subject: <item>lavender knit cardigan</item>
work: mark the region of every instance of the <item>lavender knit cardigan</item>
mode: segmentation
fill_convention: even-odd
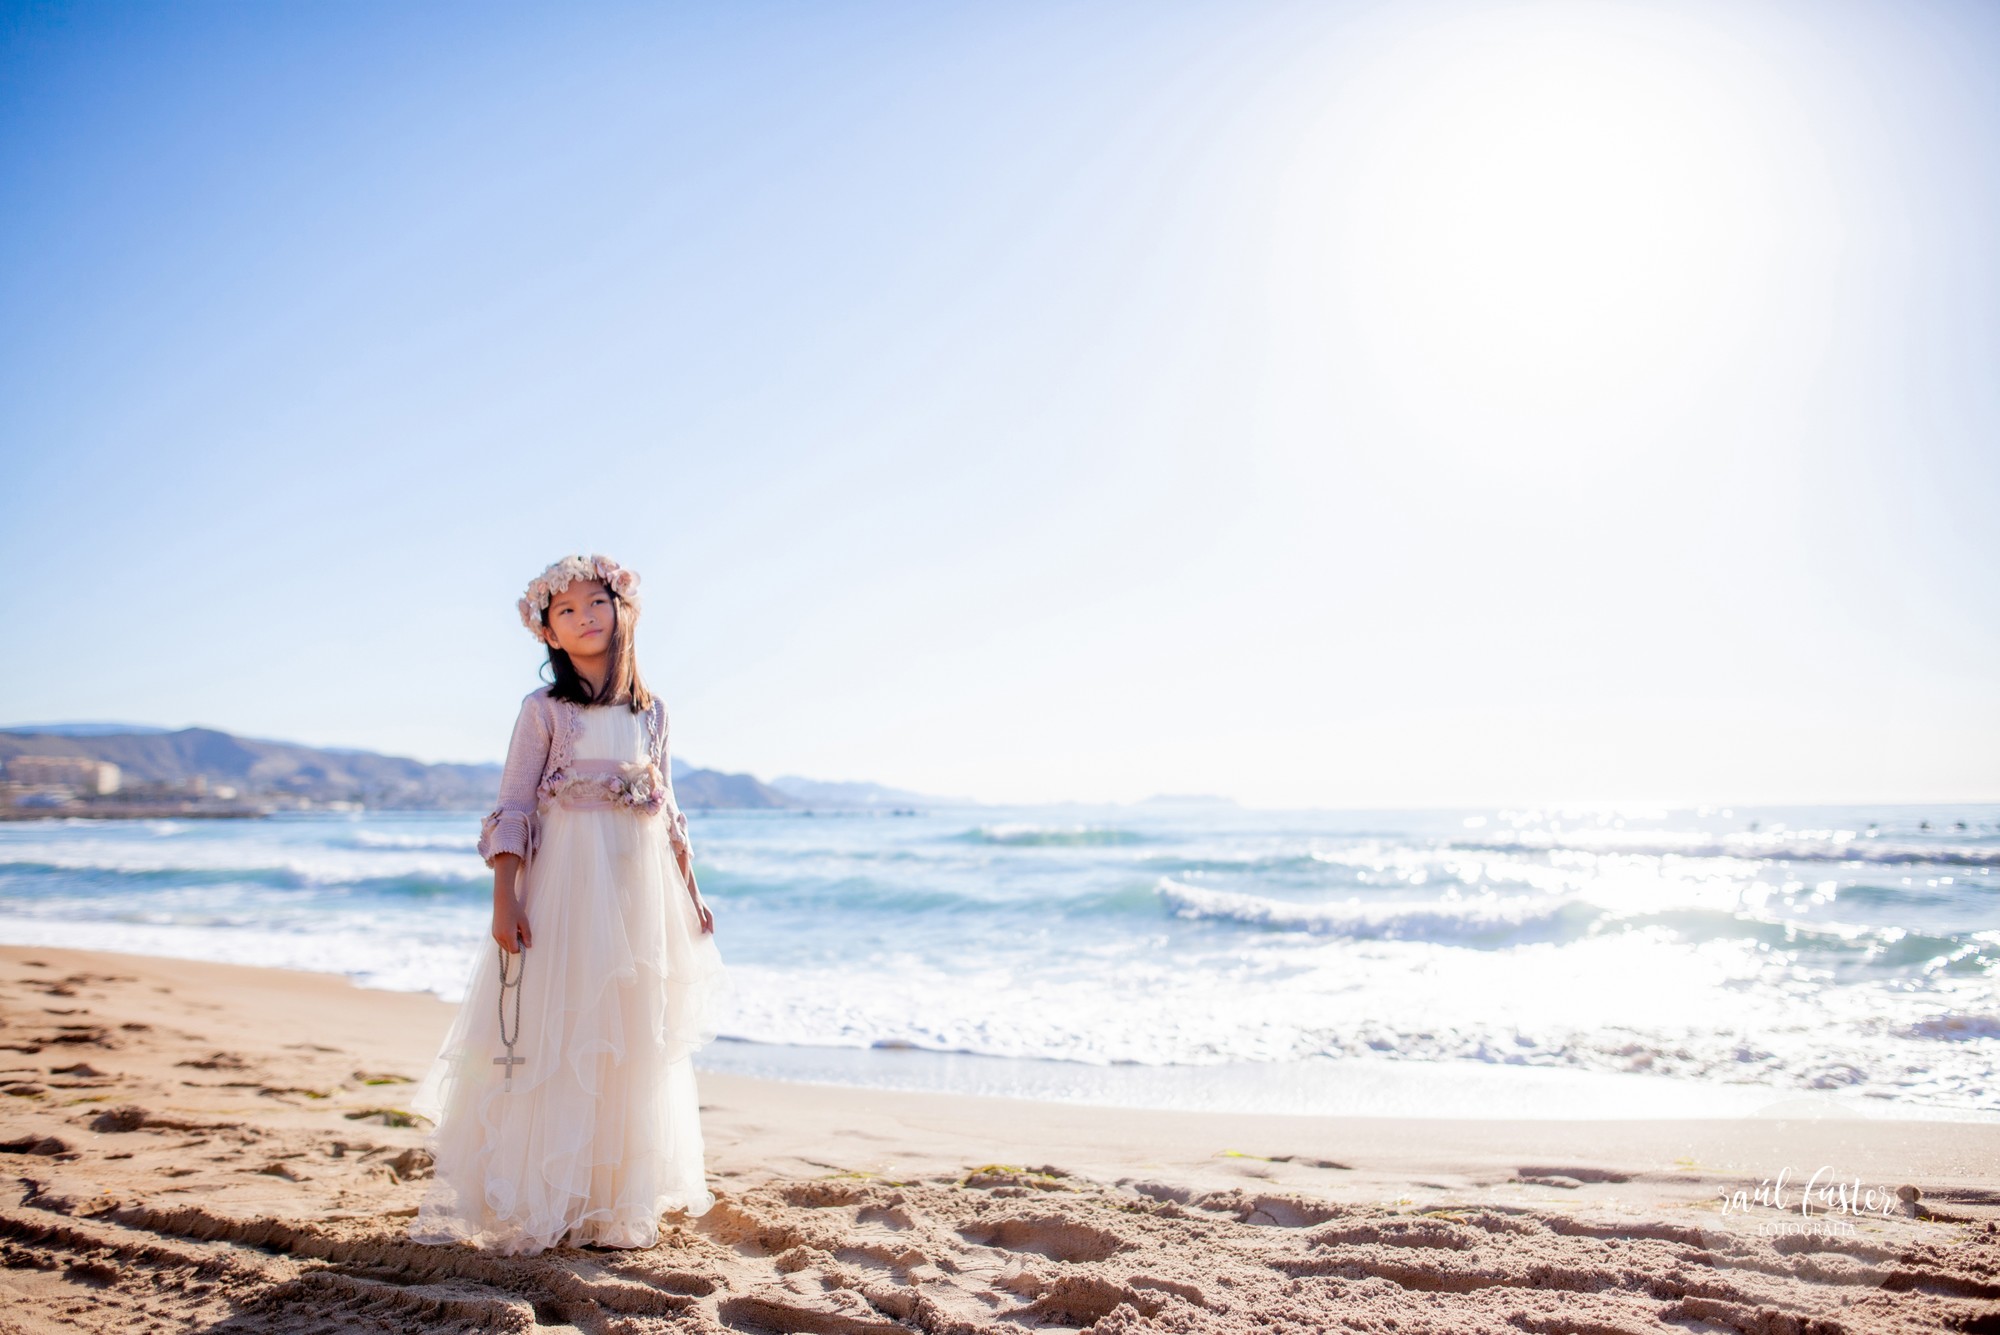
[[[513,853],[526,861],[539,843],[540,811],[568,777],[576,733],[581,724],[583,706],[556,699],[546,685],[524,696],[512,735],[495,809],[484,818],[477,852],[490,868],[500,853]],[[665,782],[666,802],[660,813],[668,822],[668,836],[677,851],[691,857],[686,818],[678,808],[672,792],[666,712],[663,701],[656,694],[646,716],[650,758]]]

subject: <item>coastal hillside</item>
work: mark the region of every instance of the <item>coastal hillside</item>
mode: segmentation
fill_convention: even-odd
[[[800,808],[809,805],[747,774],[733,774],[710,769],[684,769],[676,762],[673,784],[677,802],[683,810]]]
[[[243,737],[212,728],[108,730],[116,725],[82,723],[0,730],[0,809],[38,814],[131,815],[156,811],[175,814],[250,814],[269,809],[472,809],[490,804],[498,787],[501,765],[433,763],[363,751]],[[799,807],[805,804],[750,776],[697,768],[674,761],[675,796],[686,809]]]

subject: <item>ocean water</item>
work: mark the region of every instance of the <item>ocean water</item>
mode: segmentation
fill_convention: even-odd
[[[1418,812],[1257,812],[1220,807],[939,808],[914,816],[725,811],[691,816],[699,873],[736,986],[732,1013],[702,1066],[799,1079],[1156,1106],[1410,1116],[1750,1115],[1775,1109],[1980,1120],[2000,1118],[2000,807]],[[0,940],[318,970],[455,1000],[486,935],[491,876],[474,854],[477,813],[294,814],[255,821],[43,821],[0,824]]]

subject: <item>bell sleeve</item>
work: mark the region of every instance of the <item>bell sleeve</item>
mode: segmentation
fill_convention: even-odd
[[[679,807],[673,789],[668,722],[664,702],[655,697],[654,707],[658,710],[659,768],[665,787],[666,798],[662,813],[667,822],[667,833],[671,844],[692,866],[692,854],[686,817]]]
[[[531,820],[538,804],[538,788],[550,747],[550,725],[535,692],[523,701],[512,735],[501,780],[497,805],[483,820],[477,851],[487,866],[492,868],[499,853],[512,853],[525,859],[528,850]]]
[[[679,809],[671,794],[671,783],[669,780],[668,818],[669,822],[668,836],[675,849],[692,863],[692,854],[685,814]]]

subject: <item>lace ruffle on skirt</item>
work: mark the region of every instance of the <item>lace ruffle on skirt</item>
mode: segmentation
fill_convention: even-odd
[[[702,934],[662,817],[611,804],[558,805],[542,811],[539,846],[526,875],[524,902],[536,943],[526,952],[520,1022],[512,1091],[502,1089],[498,958],[490,940],[480,947],[461,1011],[410,1106],[432,1121],[436,1176],[410,1232],[420,1242],[462,1241],[507,1253],[532,1253],[565,1241],[627,1247],[652,1245],[664,1210],[703,1214],[714,1201],[706,1186],[692,1053],[715,1036],[716,1004],[727,981],[713,937]]]

